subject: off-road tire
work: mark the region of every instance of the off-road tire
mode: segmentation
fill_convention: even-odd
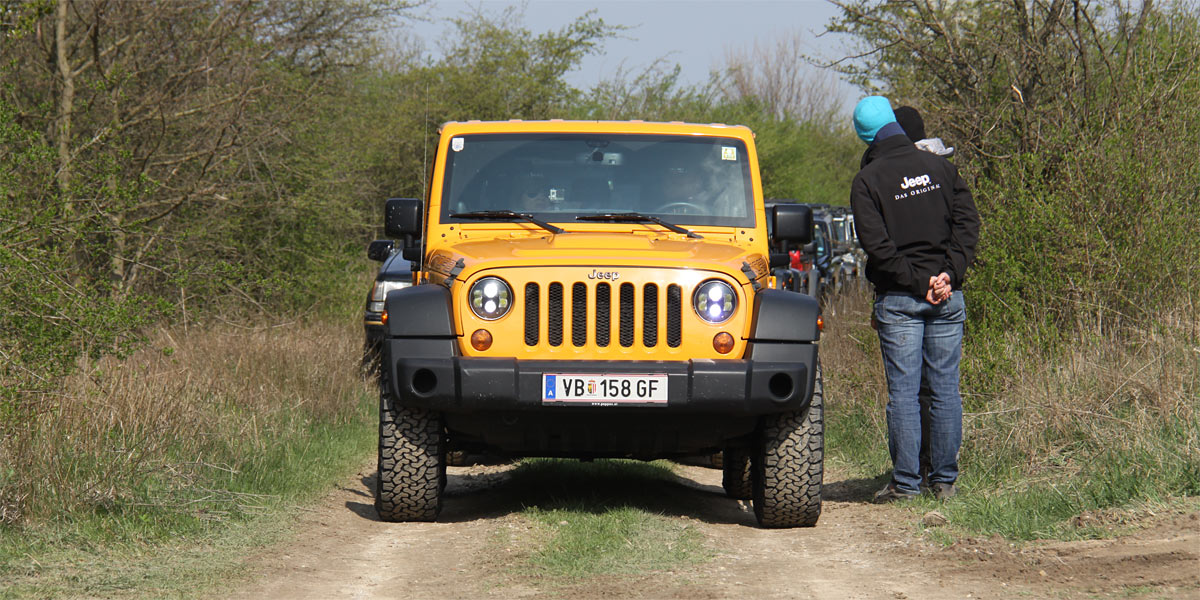
[[[376,489],[375,504],[380,519],[389,522],[412,521],[434,521],[441,510],[441,495],[445,480],[445,455],[443,430],[439,413],[430,410],[400,406],[392,400],[386,377],[380,376],[380,429],[378,452],[378,477]]]
[[[722,468],[722,486],[727,496],[733,499],[742,500],[750,500],[753,494],[752,473],[750,452],[745,448],[731,448],[726,449],[723,454],[724,458]]]
[[[821,511],[821,489],[823,473],[823,387],[821,370],[818,362],[812,400],[807,410],[766,416],[762,418],[757,447],[753,457],[753,506],[759,525],[767,528],[810,527],[816,525]]]

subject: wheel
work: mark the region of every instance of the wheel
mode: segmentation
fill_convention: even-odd
[[[705,215],[709,214],[708,209],[699,205],[689,202],[679,201],[681,202],[672,202],[658,207],[655,212],[659,213],[682,214],[690,214]],[[682,213],[679,209],[683,209]]]
[[[759,525],[766,528],[809,527],[816,525],[821,509],[821,487],[823,472],[823,389],[821,369],[818,362],[812,399],[808,410],[769,415],[763,418],[757,447],[753,457],[753,506]]]
[[[753,489],[750,453],[747,448],[731,448],[724,450],[724,459],[722,467],[722,485],[728,497],[739,500],[748,500],[752,498]]]
[[[386,376],[380,376],[380,431],[378,451],[378,475],[375,504],[380,519],[387,522],[410,521],[434,521],[441,509],[441,495],[445,479],[445,453],[440,415],[434,411],[397,405],[391,396]]]

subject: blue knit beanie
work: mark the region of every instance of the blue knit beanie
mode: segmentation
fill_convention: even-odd
[[[888,99],[882,96],[870,96],[861,100],[856,106],[853,113],[853,120],[857,135],[867,144],[871,144],[879,130],[885,125],[897,121]]]

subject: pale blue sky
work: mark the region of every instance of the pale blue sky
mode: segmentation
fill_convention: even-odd
[[[467,14],[477,7],[488,13],[500,13],[508,6],[524,6],[525,26],[534,33],[557,30],[589,10],[595,9],[597,15],[609,24],[630,26],[621,39],[608,40],[604,46],[604,54],[588,56],[580,70],[567,76],[571,84],[585,89],[624,70],[636,73],[660,58],[681,65],[683,83],[701,83],[707,81],[710,70],[721,65],[728,51],[752,48],[756,40],[763,44],[800,32],[817,55],[837,57],[840,43],[831,36],[817,37],[837,8],[822,0],[744,0],[740,1],[682,0],[608,0],[529,0],[523,3],[509,0],[443,1],[434,0],[425,12],[433,22],[410,24],[410,31],[424,41],[427,49],[436,52],[439,40],[454,33],[454,28],[444,22],[444,18]],[[846,99],[855,94],[846,86]]]

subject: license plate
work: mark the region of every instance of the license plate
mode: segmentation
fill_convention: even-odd
[[[668,385],[668,376],[664,374],[564,374],[543,374],[543,404],[550,405],[619,406],[638,405],[666,405],[668,401],[667,391]]]

